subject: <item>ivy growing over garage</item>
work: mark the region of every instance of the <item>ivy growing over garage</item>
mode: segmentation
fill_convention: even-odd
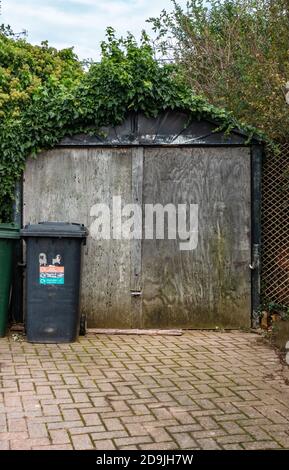
[[[231,114],[224,110],[211,105],[201,96],[194,95],[181,79],[175,64],[159,64],[154,57],[154,52],[148,37],[144,32],[139,45],[131,34],[126,38],[117,39],[112,28],[108,28],[106,41],[101,44],[102,57],[100,62],[93,64],[85,73],[71,50],[57,51],[44,43],[40,46],[32,46],[21,40],[16,40],[5,31],[0,32],[0,221],[10,221],[12,216],[11,210],[16,182],[20,179],[25,166],[25,160],[30,155],[36,155],[43,149],[51,148],[66,135],[72,135],[79,132],[94,132],[102,126],[119,124],[123,121],[128,111],[140,111],[151,117],[166,109],[182,109],[190,111],[197,119],[208,118],[219,123],[219,127],[228,131],[240,126]],[[254,129],[248,127],[242,129],[250,135],[254,134]]]

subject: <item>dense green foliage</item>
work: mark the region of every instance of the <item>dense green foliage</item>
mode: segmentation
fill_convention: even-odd
[[[225,129],[239,126],[232,115],[207,103],[202,97],[195,96],[180,77],[175,66],[169,64],[162,66],[154,60],[154,54],[148,39],[144,33],[139,46],[130,34],[126,39],[116,39],[113,31],[110,27],[107,31],[107,41],[102,43],[102,58],[100,63],[93,64],[87,73],[81,72],[72,52],[67,50],[58,52],[45,45],[41,47],[31,46],[24,42],[1,36],[0,68],[0,92],[17,96],[4,100],[0,108],[2,115],[0,126],[0,220],[9,220],[11,216],[11,203],[13,199],[15,183],[21,176],[27,156],[38,153],[41,149],[53,147],[64,135],[69,135],[83,130],[92,132],[104,125],[114,125],[122,122],[129,110],[142,111],[149,116],[156,116],[161,110],[179,108],[190,110],[196,118],[208,117],[217,121]],[[11,72],[11,61],[17,86],[11,87],[11,77],[6,80],[6,75]],[[10,59],[5,59],[10,53]]]
[[[30,99],[34,92],[42,85],[51,85],[61,83],[67,88],[74,86],[83,74],[82,67],[71,49],[66,49],[58,51],[54,48],[48,46],[47,42],[43,42],[40,46],[33,46],[22,39],[14,40],[13,33],[10,28],[5,28],[3,25],[0,29],[0,118],[6,119],[10,117],[17,118]]]
[[[289,108],[285,101],[285,85],[289,78],[289,0],[189,0],[185,11],[174,1],[175,8],[172,13],[162,12],[159,18],[150,19],[159,38],[156,42],[164,54],[168,55],[179,64],[179,69],[186,82],[195,93],[203,96],[211,103],[232,111],[238,119],[262,130],[273,139],[283,142],[288,140],[289,118]]]
[[[22,39],[16,40],[10,28],[2,26],[0,30],[0,220],[9,220],[11,212],[11,201],[13,197],[15,182],[21,175],[23,169],[26,156],[35,149],[42,146],[54,136],[53,126],[47,114],[47,103],[52,96],[51,106],[56,105],[56,114],[62,101],[55,99],[57,94],[64,95],[76,87],[83,75],[83,71],[79,62],[71,49],[66,49],[59,51],[50,47],[45,41],[39,46],[33,46]],[[46,126],[46,137],[45,135],[44,126]],[[53,134],[49,137],[50,129]],[[41,131],[38,135],[38,127]]]

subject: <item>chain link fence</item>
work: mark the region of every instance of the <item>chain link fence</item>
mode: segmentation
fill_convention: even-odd
[[[268,306],[269,302],[280,306],[289,307],[289,144],[284,144],[279,155],[267,155],[263,166],[262,189],[262,270],[261,276],[262,282],[262,291],[263,303]]]

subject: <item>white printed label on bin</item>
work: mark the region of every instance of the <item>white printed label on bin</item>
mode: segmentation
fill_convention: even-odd
[[[39,263],[40,275],[39,280],[40,284],[45,285],[64,285],[64,266],[61,266],[62,262],[61,255],[57,254],[52,260],[52,264],[47,264],[47,257],[45,253],[39,253]]]

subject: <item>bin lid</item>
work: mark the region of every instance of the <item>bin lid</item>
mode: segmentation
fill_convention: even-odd
[[[35,237],[74,238],[84,238],[88,236],[88,231],[86,227],[82,224],[77,223],[61,222],[40,222],[37,224],[29,224],[24,227],[20,232],[22,237]]]
[[[0,238],[3,239],[3,238],[8,239],[19,239],[20,237],[19,231],[20,229],[19,225],[18,225],[14,223],[0,223]]]

